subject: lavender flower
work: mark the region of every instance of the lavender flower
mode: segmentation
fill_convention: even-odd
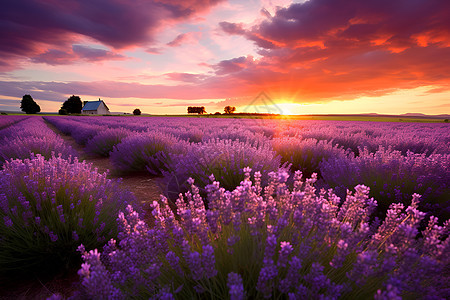
[[[231,300],[241,300],[245,299],[245,292],[242,279],[240,275],[236,273],[232,272],[231,271],[228,275],[227,285],[229,289],[229,293],[230,297]]]
[[[447,234],[450,221],[439,227],[433,217],[422,238],[417,235],[423,215],[418,209],[418,195],[414,196],[410,206],[400,204],[392,205],[383,223],[372,221],[371,214],[377,202],[369,196],[368,188],[361,185],[356,187],[339,206],[340,199],[330,190],[315,190],[316,176],[303,181],[297,172],[292,191],[287,185],[286,171],[282,169],[270,175],[269,184],[256,189],[248,173],[235,191],[226,191],[211,177],[213,183],[208,186],[208,211],[193,180],[188,180],[192,191],[178,197],[176,218],[171,212],[166,197],[152,204],[153,214],[152,227],[147,227],[130,205],[118,218],[120,231],[117,243],[109,242],[100,260],[84,258],[84,262],[96,268],[103,267],[104,289],[110,291],[113,285],[128,297],[163,295],[190,298],[201,296],[240,299],[245,298],[319,298],[328,299],[364,297],[387,297],[406,294],[415,296],[428,295],[435,298],[445,298],[447,292],[441,278],[449,259],[445,254],[449,241]],[[84,287],[98,282],[83,274]],[[92,297],[104,293],[85,289],[86,293]],[[214,218],[214,226],[210,226],[210,218]],[[433,249],[428,254],[424,249]],[[242,221],[236,226],[237,219]]]
[[[121,140],[132,134],[132,131],[122,128],[116,128],[112,129],[108,129],[100,131],[94,136],[90,139],[88,141],[86,145],[86,152],[102,156],[109,156],[109,154],[113,149],[115,145],[120,144]]]
[[[3,142],[0,146],[0,164],[11,159],[26,159],[38,154],[42,155],[48,159],[55,155],[65,158],[78,156],[78,153],[71,147],[65,143],[63,139],[56,134],[49,128],[46,125],[41,117],[30,117],[23,121],[9,127],[5,133],[0,130],[0,137],[3,137]]]
[[[77,246],[81,241],[89,248],[98,247],[118,231],[113,217],[129,201],[133,201],[134,197],[128,192],[123,191],[118,188],[117,182],[107,179],[105,174],[99,174],[91,169],[91,165],[73,160],[66,160],[60,157],[53,157],[47,160],[42,156],[38,155],[33,159],[7,161],[0,172],[0,200],[3,208],[0,213],[3,222],[0,222],[0,239],[3,245],[0,249],[0,265],[2,270],[12,270],[19,273],[27,272],[34,268],[42,269],[40,264],[44,264],[48,270],[57,269],[69,264],[77,257],[73,254]],[[99,205],[96,199],[109,199]],[[93,224],[96,217],[100,225]],[[90,197],[95,200],[89,201]],[[6,207],[10,208],[4,211]]]

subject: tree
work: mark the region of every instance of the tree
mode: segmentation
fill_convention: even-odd
[[[60,116],[61,115],[67,115],[68,113],[66,109],[61,108],[58,112]]]
[[[225,114],[232,114],[236,111],[236,107],[232,106],[234,107],[230,106],[226,106],[224,109]]]
[[[141,115],[141,113],[140,109],[137,108],[133,110],[133,115]]]
[[[21,107],[20,107],[22,111],[28,114],[34,114],[38,112],[40,112],[40,106],[35,102],[31,96],[27,94],[28,95],[24,95],[21,101]]]
[[[205,107],[203,106],[199,107],[188,107],[188,113],[191,114],[196,113],[198,114],[202,114],[206,113]]]
[[[78,114],[81,113],[82,108],[83,104],[79,96],[72,95],[64,102],[61,108],[61,109],[65,109],[69,114],[78,113]]]

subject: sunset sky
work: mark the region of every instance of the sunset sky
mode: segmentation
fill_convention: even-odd
[[[278,0],[181,0],[177,1],[161,0],[2,0],[0,15],[0,110],[18,111],[22,96],[29,93],[45,112],[56,112],[70,95],[78,95],[84,100],[103,99],[113,112],[132,112],[135,107],[152,114],[185,114],[188,106],[205,106],[208,113],[222,112],[225,105],[236,106],[238,112],[272,112],[286,114],[374,113],[389,114],[415,113],[436,114],[450,114],[450,0],[318,0],[300,1]],[[271,99],[254,99],[264,91]]]

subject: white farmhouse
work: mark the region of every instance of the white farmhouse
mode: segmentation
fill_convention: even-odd
[[[104,101],[99,99],[98,101],[86,101],[82,109],[82,114],[93,114],[97,115],[97,114],[101,115],[106,114],[110,114],[109,108],[108,108],[104,102]]]

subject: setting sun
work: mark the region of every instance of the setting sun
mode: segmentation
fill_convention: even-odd
[[[296,103],[278,103],[277,105],[280,109],[280,114],[285,115],[295,115],[302,114],[301,107],[301,105]]]

